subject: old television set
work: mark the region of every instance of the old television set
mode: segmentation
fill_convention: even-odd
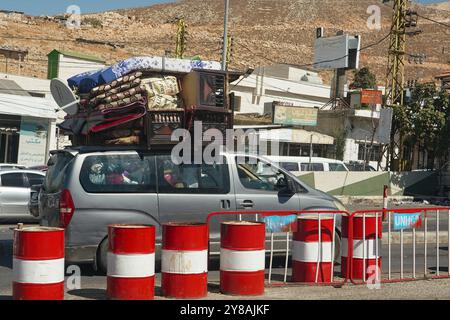
[[[227,101],[227,77],[225,72],[219,71],[206,71],[202,70],[197,71],[195,70],[183,77],[182,84],[182,89],[181,93],[186,109],[193,109],[197,110],[225,112],[229,111],[229,107]]]

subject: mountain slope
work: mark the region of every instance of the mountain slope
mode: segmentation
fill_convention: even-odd
[[[175,20],[180,17],[184,17],[189,26],[188,43],[186,56],[200,55],[205,59],[221,60],[221,40],[223,29],[223,0],[185,0],[174,3],[155,5],[149,7],[123,10],[83,16],[84,21],[91,24],[86,24],[79,30],[71,30],[52,19],[34,18],[25,18],[20,21],[3,20],[7,25],[0,23],[0,46],[11,46],[29,50],[29,62],[21,72],[35,76],[46,77],[46,54],[54,48],[81,51],[99,56],[109,63],[134,55],[163,55],[166,50],[173,50],[175,46],[176,25]],[[362,36],[363,47],[377,42],[389,33],[391,18],[391,8],[380,1],[362,0],[231,0],[230,21],[230,32],[234,38],[234,49],[231,69],[242,69],[272,64],[278,62],[300,65],[310,68],[313,61],[315,28],[319,26],[325,27],[326,36],[333,35],[340,30]],[[421,19],[418,26],[424,31],[417,36],[408,39],[408,53],[414,54],[425,53],[428,58],[423,65],[406,62],[407,79],[429,80],[446,68],[446,62],[450,60],[450,29]],[[361,52],[361,66],[367,66],[375,72],[379,83],[383,85],[385,81],[388,43],[387,39],[381,43]],[[367,21],[370,15],[367,11],[370,6],[378,2],[381,10],[382,30],[370,30],[367,26]],[[447,12],[426,6],[413,5],[421,14],[443,22],[450,20]],[[107,45],[82,44],[75,42],[77,38],[106,41],[123,46],[123,48],[114,48]],[[331,72],[322,72],[328,82]]]

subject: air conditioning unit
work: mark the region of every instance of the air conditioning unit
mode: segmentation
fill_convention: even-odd
[[[182,89],[181,94],[187,110],[191,109],[209,111],[228,111],[229,107],[226,96],[227,92],[227,81],[225,72],[215,71],[205,71],[192,71],[183,78],[182,83]]]

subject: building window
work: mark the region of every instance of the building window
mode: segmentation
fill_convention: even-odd
[[[310,145],[308,144],[301,144],[289,143],[288,145],[289,151],[284,155],[294,156],[310,157]],[[327,155],[327,145],[323,145],[313,144],[313,152],[312,156],[315,157],[326,157]]]
[[[367,160],[370,161],[374,161],[378,162],[381,156],[382,150],[382,149],[380,145],[373,145],[371,149],[371,147],[370,143],[366,144],[362,143],[359,144],[358,155],[358,160],[360,160],[364,161],[365,159],[365,155],[367,155]]]
[[[236,112],[240,112],[241,110],[241,105],[242,97],[240,96],[233,95],[232,97],[233,101],[232,102],[234,107],[234,111]]]

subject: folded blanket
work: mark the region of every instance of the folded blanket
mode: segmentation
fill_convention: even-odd
[[[147,89],[144,84],[139,86],[135,87],[122,91],[115,93],[102,94],[90,100],[89,104],[94,108],[100,105],[105,104],[110,104],[110,103],[122,100],[126,98],[130,98],[139,94],[147,94]]]
[[[122,85],[105,92],[97,95],[97,96],[90,98],[88,101],[90,105],[95,106],[102,102],[105,99],[113,95],[121,93],[132,89],[140,86],[141,84],[141,80],[142,79],[138,78],[134,80],[126,83]]]
[[[99,132],[115,127],[134,120],[142,118],[146,113],[146,107],[147,101],[145,97],[144,97],[134,102],[120,107],[109,109],[97,110],[89,114],[87,119],[87,123],[83,131],[84,134]]]
[[[66,116],[64,121],[56,126],[70,134],[76,135],[80,134],[83,130],[86,124],[87,120],[87,113],[83,112],[72,116]]]
[[[114,101],[109,103],[105,103],[101,104],[96,107],[95,106],[95,110],[101,111],[111,109],[117,109],[133,103],[138,102],[145,98],[145,94],[135,94],[135,95]]]
[[[114,89],[118,89],[114,91],[113,90],[113,94],[130,88],[134,85],[135,86],[139,85],[141,81],[139,77],[142,77],[142,72],[135,72],[130,74],[129,74],[118,79],[103,85],[93,88],[90,92],[90,98],[94,98],[99,95],[103,94],[107,94]],[[125,87],[121,90],[122,85]],[[129,88],[126,87],[129,86]]]

